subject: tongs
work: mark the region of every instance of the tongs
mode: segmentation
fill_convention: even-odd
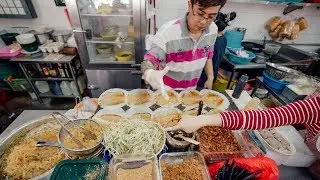
[[[74,137],[67,127],[61,122],[59,118],[55,117],[58,115],[60,116],[75,127],[82,131],[85,135],[87,137],[90,139],[97,139],[96,135],[91,132],[88,130],[83,128],[69,119],[65,116],[58,112],[54,112],[51,114],[53,117],[62,127],[70,136],[74,141],[75,142],[82,148],[84,148],[84,146],[81,141]]]

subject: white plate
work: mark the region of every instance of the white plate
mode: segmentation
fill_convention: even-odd
[[[154,115],[153,111],[148,108],[130,108],[126,113],[127,120],[128,119],[130,119],[130,117],[137,113],[148,113],[151,115],[151,119],[152,121],[154,117],[153,113]]]
[[[275,148],[272,147],[261,135],[258,130],[254,130],[254,132],[255,134],[265,147],[266,147],[271,150],[279,153],[285,155],[292,155],[296,153],[296,150],[293,144],[285,137],[280,134],[282,133],[279,133],[277,129],[275,129],[276,133],[277,133],[287,141],[290,145],[290,149],[291,153],[288,153],[280,151]]]
[[[98,100],[98,104],[103,108],[112,108],[114,109],[119,108],[125,105],[126,105],[128,92],[125,90],[118,88],[113,88],[115,89],[110,89],[105,91],[99,96]],[[125,101],[122,103],[115,105],[104,105],[106,106],[101,105],[102,99],[103,96],[108,93],[112,93],[113,92],[123,92],[125,95]]]
[[[154,111],[154,120],[159,116],[165,113],[176,112],[181,114],[181,115],[183,114],[181,110],[174,108],[166,108],[162,107],[160,108],[159,108]],[[160,122],[159,123],[160,125]]]
[[[102,109],[95,114],[92,119],[97,122],[105,129],[111,124],[115,122],[109,122],[101,118],[99,118],[103,115],[109,114],[110,115],[115,115],[120,116],[124,118],[125,121],[126,119],[126,118],[124,110],[121,108],[117,108],[119,109]]]
[[[220,106],[214,107],[207,104],[203,104],[211,108],[214,108],[223,110],[227,109],[230,105],[230,103],[227,97],[224,95],[220,93],[213,90],[205,89],[204,89],[200,91],[201,96],[202,96],[207,93],[210,93],[215,94],[222,98],[223,100],[222,104],[218,105]]]
[[[154,92],[148,89],[133,89],[135,90],[130,90],[132,91],[128,92],[127,101],[128,106],[133,107],[148,108],[154,104],[155,104],[155,97]],[[150,101],[146,102],[146,103],[138,105],[130,104],[129,103],[129,97],[131,94],[138,93],[140,91],[147,91],[149,93],[150,97]]]
[[[180,94],[173,90],[165,90],[168,92],[173,92],[178,99],[178,102],[176,103],[170,103],[163,105],[161,105],[157,104],[162,107],[172,108],[178,106],[180,103],[181,105],[182,100]],[[157,97],[162,94],[161,91],[162,90],[157,90],[155,93],[155,103],[157,103]]]
[[[182,101],[183,106],[185,106],[187,108],[191,108],[198,107],[199,104],[198,103],[191,105],[187,105],[183,103],[183,95],[190,92],[195,92],[201,96],[201,93],[199,91],[195,90],[183,90],[185,91],[181,91],[180,94]],[[201,98],[200,99],[201,101]]]

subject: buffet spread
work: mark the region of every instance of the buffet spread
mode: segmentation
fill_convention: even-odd
[[[139,180],[160,179],[169,180],[173,179],[190,180],[211,179],[207,164],[233,158],[265,156],[267,148],[283,155],[291,155],[295,153],[295,148],[291,142],[274,129],[268,129],[257,131],[233,131],[217,127],[203,127],[196,132],[189,134],[182,131],[166,131],[166,128],[176,126],[184,114],[195,116],[202,114],[216,114],[227,110],[230,105],[230,101],[225,94],[210,90],[190,90],[178,92],[173,90],[166,91],[170,99],[164,98],[159,90],[155,92],[145,89],[137,89],[129,91],[121,89],[109,89],[100,95],[99,99],[90,99],[90,103],[96,104],[95,111],[91,113],[92,118],[71,120],[59,113],[52,114],[30,122],[19,128],[2,142],[0,149],[1,154],[0,161],[0,179],[10,178],[17,179],[39,179],[46,177],[52,179],[59,179],[59,173],[63,173],[63,165],[74,159],[88,161],[92,158],[104,159],[108,166],[107,170],[102,166],[84,175],[84,179],[100,179]],[[81,114],[86,105],[82,102],[75,107],[77,114]],[[196,146],[183,138],[189,138],[199,143]],[[203,101],[203,111],[198,111],[199,103]],[[259,173],[252,174],[252,178],[257,177]]]

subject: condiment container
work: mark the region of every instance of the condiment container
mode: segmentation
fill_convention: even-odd
[[[151,163],[153,168],[152,169],[152,180],[160,180],[158,165],[158,161],[156,156],[152,154],[141,154],[139,155],[127,155],[119,156],[112,158],[111,162],[109,166],[109,177],[108,179],[112,180],[116,180],[118,179],[117,175],[119,170],[122,169],[126,169],[131,170],[136,168],[140,168],[144,166],[148,165]],[[146,174],[141,174],[142,177]]]
[[[50,177],[50,180],[73,179],[87,179],[104,180],[106,176],[106,163],[104,160],[100,159],[81,159],[79,160],[64,160],[57,164],[53,172]]]
[[[245,147],[243,139],[236,133],[238,131],[232,131],[232,133],[236,140],[240,148],[240,150],[236,151],[206,151],[200,147],[203,140],[199,138],[199,134],[197,132],[196,134],[196,140],[200,142],[200,145],[196,147],[197,151],[201,153],[206,161],[207,163],[211,163],[222,160],[231,159],[229,158],[243,157],[245,152],[244,147]]]
[[[203,180],[209,180],[211,179],[209,174],[208,171],[207,166],[204,160],[204,158],[199,152],[189,151],[187,152],[169,153],[165,153],[161,155],[159,159],[160,169],[160,174],[162,178],[163,176],[163,169],[162,165],[163,163],[175,165],[173,164],[182,164],[186,159],[193,158],[197,159],[202,166],[202,174]],[[174,178],[173,176],[172,178]]]

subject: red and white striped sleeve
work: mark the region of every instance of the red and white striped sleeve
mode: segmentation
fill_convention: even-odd
[[[267,128],[287,125],[292,124],[320,124],[320,96],[306,100],[297,101],[289,104],[285,106],[282,106],[265,110],[234,111],[224,112],[220,114],[222,121],[222,127],[230,129],[262,129]]]

